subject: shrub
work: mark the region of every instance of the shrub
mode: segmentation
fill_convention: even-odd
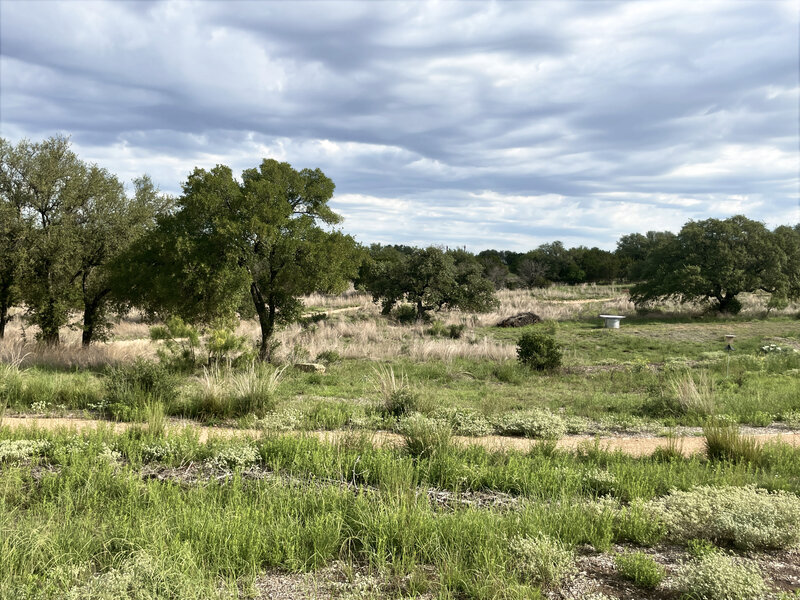
[[[711,460],[723,460],[733,462],[748,462],[755,463],[760,461],[762,456],[760,446],[754,437],[741,435],[737,425],[712,421],[703,427],[707,457]]]
[[[158,402],[168,405],[176,399],[178,388],[177,379],[161,364],[139,358],[133,364],[116,366],[108,369],[106,381],[106,394],[109,407],[114,414],[127,419],[135,417],[149,402]]]
[[[327,350],[321,352],[317,355],[315,360],[322,363],[331,364],[338,362],[342,359],[340,355],[336,350]]]
[[[626,579],[634,582],[637,586],[648,589],[655,589],[665,577],[666,572],[664,567],[655,562],[653,558],[642,552],[635,552],[631,553],[620,554],[615,557],[615,564],[620,575]]]
[[[519,362],[535,370],[546,370],[553,369],[561,365],[562,357],[561,349],[557,345],[554,337],[543,332],[530,332],[524,334],[520,339],[517,345],[517,354]]]
[[[450,425],[456,435],[471,436],[483,436],[491,434],[494,428],[483,415],[473,410],[452,407],[438,409],[432,414],[433,418],[445,421]]]
[[[793,494],[782,491],[771,492],[751,486],[741,487],[723,487],[703,486],[687,491],[673,491],[666,497],[649,502],[647,506],[666,526],[669,538],[678,542],[685,542],[694,538],[709,540],[717,544],[730,544],[743,549],[780,549],[789,548],[800,543],[800,498]]]
[[[448,424],[439,420],[431,419],[417,413],[401,420],[398,424],[398,428],[403,437],[405,450],[412,456],[426,458],[448,450],[452,444],[452,430]]]
[[[451,324],[448,329],[447,334],[449,338],[454,339],[459,339],[461,338],[466,327],[466,324]]]
[[[525,577],[545,586],[556,587],[570,574],[575,570],[574,553],[559,540],[545,535],[539,535],[535,537],[519,537],[512,540],[510,546],[512,554],[515,558],[517,570]]]
[[[160,361],[170,368],[179,371],[191,371],[197,366],[198,352],[200,345],[200,335],[196,328],[186,323],[179,317],[170,317],[163,326],[155,326],[150,329],[150,338],[154,341],[162,341],[163,345],[158,348],[157,353]]]
[[[401,324],[410,324],[416,322],[418,319],[416,308],[412,305],[408,304],[398,305],[392,312],[392,315],[397,322]]]
[[[561,417],[550,412],[536,409],[530,410],[507,413],[499,417],[495,422],[495,431],[501,435],[514,435],[542,439],[559,439],[566,433],[566,425]]]
[[[260,455],[257,449],[248,442],[233,441],[229,441],[221,444],[212,450],[212,456],[207,462],[212,465],[219,468],[243,468],[252,465],[259,461]]]
[[[760,600],[764,598],[768,590],[763,578],[757,566],[750,561],[738,560],[715,551],[689,563],[682,567],[676,579],[675,587],[686,594],[690,598],[700,600]]]

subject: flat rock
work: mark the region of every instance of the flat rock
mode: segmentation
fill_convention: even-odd
[[[497,327],[522,327],[541,322],[541,318],[533,312],[522,312],[504,319],[497,323]]]
[[[294,366],[295,369],[305,372],[312,372],[323,373],[326,371],[326,367],[324,365],[317,363],[295,363]]]

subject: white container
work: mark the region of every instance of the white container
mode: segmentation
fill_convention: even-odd
[[[604,319],[605,323],[605,328],[618,329],[620,328],[620,321],[625,318],[625,316],[615,315],[602,315],[602,314],[598,316]]]

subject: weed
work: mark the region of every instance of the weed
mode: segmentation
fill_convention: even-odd
[[[409,414],[418,408],[418,397],[410,387],[406,374],[402,373],[396,378],[393,368],[380,365],[373,368],[372,386],[379,395],[381,399],[384,412],[395,417]]]
[[[707,540],[699,538],[694,538],[686,541],[687,552],[694,558],[701,558],[707,555],[719,551],[717,547],[711,542]]]
[[[642,552],[633,552],[616,555],[614,560],[617,570],[624,578],[634,582],[637,586],[648,589],[655,589],[661,582],[664,578],[666,574],[665,568],[657,563],[653,558]]]
[[[417,413],[407,417],[399,422],[398,427],[403,436],[404,449],[413,457],[429,457],[446,452],[452,445],[452,430],[449,425],[441,421],[428,418]]]

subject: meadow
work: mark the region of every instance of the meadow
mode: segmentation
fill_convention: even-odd
[[[662,305],[637,313],[621,286],[583,285],[498,293],[500,308],[489,314],[439,313],[430,322],[406,324],[382,315],[369,296],[352,291],[336,297],[306,296],[306,319],[281,331],[273,365],[259,365],[238,350],[209,361],[202,340],[191,365],[181,358],[188,340],[151,341],[151,324],[135,314],[117,323],[108,342],[81,349],[78,331],[63,330],[60,347],[39,347],[18,318],[12,321],[0,346],[0,528],[0,596],[11,598],[505,598],[800,598],[800,448],[800,305],[769,311],[764,297],[743,294],[744,308],[736,317],[721,316],[694,305]],[[561,367],[539,372],[517,362],[517,340],[527,331],[547,332],[564,352]],[[522,311],[534,311],[543,321],[524,328],[498,328],[498,320]],[[602,329],[601,312],[626,315],[620,330]],[[257,326],[245,321],[235,333],[255,339]],[[735,335],[732,352],[725,351],[725,334]]]

